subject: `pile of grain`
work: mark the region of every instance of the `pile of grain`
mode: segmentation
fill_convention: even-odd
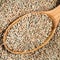
[[[60,21],[55,34],[51,41],[48,43],[50,44],[48,44],[44,47],[41,49],[40,49],[37,51],[33,53],[18,55],[16,55],[9,52],[3,47],[5,46],[1,46],[0,49],[0,60],[60,60]],[[33,12],[35,7],[36,12],[37,11],[45,10],[49,10],[57,6],[56,5],[57,0],[5,0],[6,1],[8,2],[1,2],[4,4],[0,4],[0,27],[3,31],[10,23],[10,21],[12,21],[16,18],[23,15],[23,13],[25,14],[26,12],[27,14],[26,10],[22,10],[21,11],[19,7],[17,10],[17,4],[19,3],[20,5],[20,1],[26,1],[24,2],[29,1],[33,1],[33,3],[27,2],[29,3],[28,4],[30,3],[30,7],[31,5],[34,6],[34,7],[32,7],[33,9],[29,9],[29,10],[33,10]],[[3,43],[1,41],[0,39],[0,43]],[[9,23],[6,22],[7,20],[8,22]],[[36,1],[37,3],[34,2]],[[30,8],[29,6],[28,8]],[[26,11],[24,12],[22,11]],[[1,33],[0,35],[2,35]]]
[[[52,19],[48,16],[45,14],[31,13],[27,14],[29,15],[24,16],[20,19],[19,20],[17,23],[15,23],[9,31],[7,35],[6,43],[8,47],[9,48],[13,50],[20,51],[32,50],[33,49],[37,47],[43,43],[47,38],[50,34],[51,33],[53,24],[52,23]]]

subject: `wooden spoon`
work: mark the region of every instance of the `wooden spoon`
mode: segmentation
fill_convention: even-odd
[[[43,46],[45,46],[51,39],[52,38],[56,30],[56,28],[59,22],[60,19],[60,5],[54,9],[50,11],[41,11],[41,12],[35,12],[35,13],[39,13],[39,14],[42,13],[42,14],[47,14],[52,20],[53,21],[53,29],[52,29],[51,35],[47,38],[47,40],[44,41],[44,43],[37,47],[38,47],[32,50],[29,51],[24,51],[24,52],[17,52],[17,51],[13,51],[7,47],[7,44],[5,42],[6,41],[6,38],[10,28],[12,25],[15,24],[16,22],[19,21],[20,18],[22,18],[22,17],[20,17],[16,20],[6,30],[3,37],[3,42],[5,47],[7,50],[10,51],[11,53],[14,53],[14,54],[23,54],[23,53],[30,53],[30,52],[33,52],[43,47]],[[24,16],[29,15],[27,14]],[[33,12],[34,13],[34,12]]]

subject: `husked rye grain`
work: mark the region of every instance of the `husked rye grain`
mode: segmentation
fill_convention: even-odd
[[[6,49],[4,49],[4,47],[2,46],[0,47],[0,60],[60,60],[60,21],[56,31],[54,37],[52,38],[52,40],[50,40],[50,42],[44,47],[43,48],[38,50],[38,51],[35,51],[35,53],[29,53],[29,54],[13,54],[9,52]],[[12,21],[12,18],[16,18],[17,17],[17,15],[19,12],[16,12],[15,17],[12,16],[12,17],[10,17],[10,13],[14,14],[12,12],[8,13],[9,11],[13,11],[13,9],[12,10],[9,10],[9,8],[11,8],[13,3],[11,4],[12,1],[14,1],[14,0],[5,0],[8,1],[8,3],[3,3],[3,4],[2,3],[0,8],[0,20],[2,20],[3,21],[4,20],[4,22],[2,22],[2,23],[0,22],[3,26],[1,26],[2,29],[4,29],[4,26],[6,28],[6,25],[3,25],[5,21],[6,22],[5,18],[8,20],[9,19],[10,21]],[[53,6],[56,7],[56,2],[57,0],[33,0],[33,1],[37,1],[39,3],[38,5],[37,4],[35,4],[35,7],[36,5],[38,6],[39,4],[42,5],[42,8],[39,7],[39,9],[38,8],[36,8],[39,11],[39,9],[42,10],[42,9],[45,10],[46,7],[49,7],[47,8],[48,10],[54,7]],[[5,13],[4,10],[7,10],[8,9],[8,11]],[[8,15],[7,18],[6,17],[4,17],[7,14]],[[16,3],[21,0],[17,0]],[[44,3],[41,3],[42,1],[44,1]],[[10,7],[6,7],[6,6],[10,6]],[[45,8],[43,8],[43,6],[45,6]],[[0,43],[2,43],[0,39]],[[45,4],[45,1],[46,1],[46,4]],[[14,7],[16,4],[14,4]],[[29,0],[27,0],[28,2]],[[32,0],[30,0],[31,2]],[[38,1],[41,1],[41,2]],[[59,1],[60,2],[60,0]],[[48,4],[46,5],[46,4]],[[1,13],[3,13],[1,14]],[[2,15],[2,17],[1,16]],[[1,34],[1,35],[3,35]],[[22,0],[21,1],[22,1]],[[25,1],[26,1],[26,0]],[[10,2],[9,2],[10,1]],[[20,3],[20,2],[19,2]],[[41,3],[41,4],[40,3]],[[11,5],[10,4],[11,4]],[[2,8],[2,9],[1,8]],[[19,11],[19,10],[18,10]],[[23,14],[23,13],[22,13]],[[9,17],[10,17],[10,18]],[[8,19],[7,19],[8,18]]]
[[[24,16],[16,23],[12,26],[7,35],[6,43],[8,47],[9,48],[13,50],[20,51],[24,51],[31,50],[38,47],[40,45],[45,41],[50,34],[50,33],[52,30],[52,21],[50,17],[49,17],[45,14],[32,13],[28,13],[30,14]]]

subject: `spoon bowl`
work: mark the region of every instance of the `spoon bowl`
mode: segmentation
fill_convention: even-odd
[[[16,51],[12,51],[9,47],[8,49],[6,42],[5,44],[6,38],[6,37],[12,25],[19,21],[19,19],[23,18],[21,17],[20,16],[17,20],[16,18],[16,22],[15,20],[6,30],[3,37],[3,42],[6,49],[12,53],[16,54],[20,54],[33,52],[41,48],[47,44],[51,39],[53,37],[56,30],[56,28],[59,22],[60,18],[60,5],[54,9],[50,11],[46,11],[36,12],[31,12],[34,13],[43,14],[47,14],[52,20],[53,24],[53,28],[51,32],[51,33],[47,39],[47,40],[44,41],[41,45],[34,49],[29,51],[20,52]],[[27,14],[25,15],[23,16],[25,16],[29,15]]]

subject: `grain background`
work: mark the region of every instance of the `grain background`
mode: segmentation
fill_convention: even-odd
[[[40,49],[37,51],[33,53],[25,54],[20,55],[19,53],[19,55],[13,54],[7,51],[4,47],[5,46],[1,46],[0,49],[0,60],[60,60],[60,21],[59,23],[55,33],[53,38],[52,38],[48,44],[41,49]],[[2,43],[1,40],[2,42],[2,37],[1,36],[3,36],[4,30],[3,33],[0,33],[0,45]],[[55,7],[59,5],[60,4],[60,0],[58,0],[59,2],[58,1],[56,6],[55,4]],[[37,0],[37,1],[38,1],[39,0]],[[53,8],[52,7],[52,9],[53,9]],[[49,10],[49,9],[48,8],[48,10]]]

